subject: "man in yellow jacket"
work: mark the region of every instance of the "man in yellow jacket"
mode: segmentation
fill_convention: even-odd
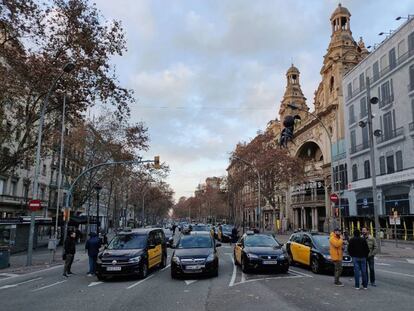
[[[343,248],[343,240],[341,234],[341,232],[339,228],[335,228],[334,232],[331,233],[329,241],[330,243],[330,253],[331,259],[334,265],[334,284],[337,286],[345,286],[339,281],[342,271]]]

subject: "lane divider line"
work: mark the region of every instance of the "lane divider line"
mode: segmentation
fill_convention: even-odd
[[[379,271],[392,274],[399,275],[403,276],[410,277],[414,278],[414,275],[402,273],[389,271],[387,270],[379,269],[375,269],[378,271]]]
[[[146,281],[147,280],[152,279],[150,278],[154,277],[154,274],[153,274],[149,276],[148,277],[137,282],[127,287],[127,289],[130,289]]]
[[[230,282],[228,286],[230,287],[234,286],[235,280],[236,280],[237,268],[235,264],[233,256],[230,253],[229,255],[231,258],[233,265],[233,271],[232,276]]]
[[[170,264],[167,265],[167,266],[160,270],[161,271],[163,271],[169,268],[170,266]]]
[[[64,281],[59,281],[52,284],[47,285],[33,290],[30,291],[32,292],[36,292],[50,287],[58,285],[62,283],[67,282],[67,280],[62,280]]]
[[[42,279],[42,277],[38,277],[38,278],[31,279],[26,281],[20,282],[15,284],[5,285],[1,287],[0,288],[0,289],[4,289],[16,287],[22,284],[30,283],[31,282]]]

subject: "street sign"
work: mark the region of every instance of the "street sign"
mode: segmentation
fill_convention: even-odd
[[[330,198],[331,202],[336,203],[339,201],[338,195],[334,193],[333,192],[330,196]]]
[[[390,216],[389,217],[389,221],[390,225],[401,225],[401,220],[399,216],[398,217]]]
[[[41,201],[39,200],[30,200],[28,206],[30,211],[37,211],[41,209],[42,208],[41,203]]]

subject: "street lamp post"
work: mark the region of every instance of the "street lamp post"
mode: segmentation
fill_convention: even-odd
[[[259,230],[263,229],[262,228],[262,219],[261,200],[261,177],[259,172],[257,168],[251,163],[237,156],[232,156],[236,159],[246,164],[247,165],[252,167],[254,172],[256,173],[258,180],[258,202],[259,220]]]
[[[100,202],[99,203],[100,197],[100,191],[102,190],[102,186],[99,183],[95,184],[95,188],[97,197],[97,232],[96,232],[99,237],[100,225],[100,216],[99,212]]]
[[[59,75],[53,82],[49,88],[41,107],[40,112],[38,131],[37,145],[35,163],[35,167],[33,187],[33,199],[38,199],[39,181],[40,161],[43,129],[44,120],[49,99],[50,96],[58,82],[65,73],[70,73],[76,66],[72,63],[67,63],[63,68],[62,72]],[[31,210],[31,219],[29,233],[28,249],[26,265],[31,267],[32,263],[32,256],[34,235],[35,223],[35,212]]]
[[[287,106],[293,110],[298,110],[303,111],[308,114],[310,115],[318,121],[324,129],[326,133],[329,140],[330,147],[331,163],[331,191],[333,194],[334,190],[334,184],[333,167],[332,144],[331,134],[330,133],[323,122],[318,115],[315,114],[299,107],[294,104],[288,104]],[[329,209],[330,217],[332,217],[332,208]],[[335,221],[334,225],[336,228],[336,221],[335,217],[333,217],[334,223]],[[328,231],[330,231],[329,225],[329,221],[328,224]],[[328,187],[325,188],[328,189]],[[341,225],[341,220],[340,223]]]

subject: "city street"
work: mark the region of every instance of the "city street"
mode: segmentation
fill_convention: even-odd
[[[0,290],[1,310],[62,310],[149,310],[153,311],[166,310],[299,310],[412,310],[414,281],[414,260],[401,258],[381,258],[377,260],[376,270],[377,274],[377,287],[371,287],[366,291],[356,291],[353,286],[353,277],[347,276],[341,278],[346,287],[333,287],[333,277],[328,275],[316,275],[306,269],[296,266],[291,268],[289,274],[243,274],[240,269],[232,264],[232,248],[227,244],[219,248],[220,258],[220,272],[218,278],[190,278],[179,280],[171,280],[169,266],[162,270],[153,271],[146,279],[124,278],[101,282],[94,277],[87,277],[87,260],[83,254],[80,260],[74,263],[73,269],[74,275],[68,278],[62,277],[62,265],[24,275],[11,275],[0,279]]]

